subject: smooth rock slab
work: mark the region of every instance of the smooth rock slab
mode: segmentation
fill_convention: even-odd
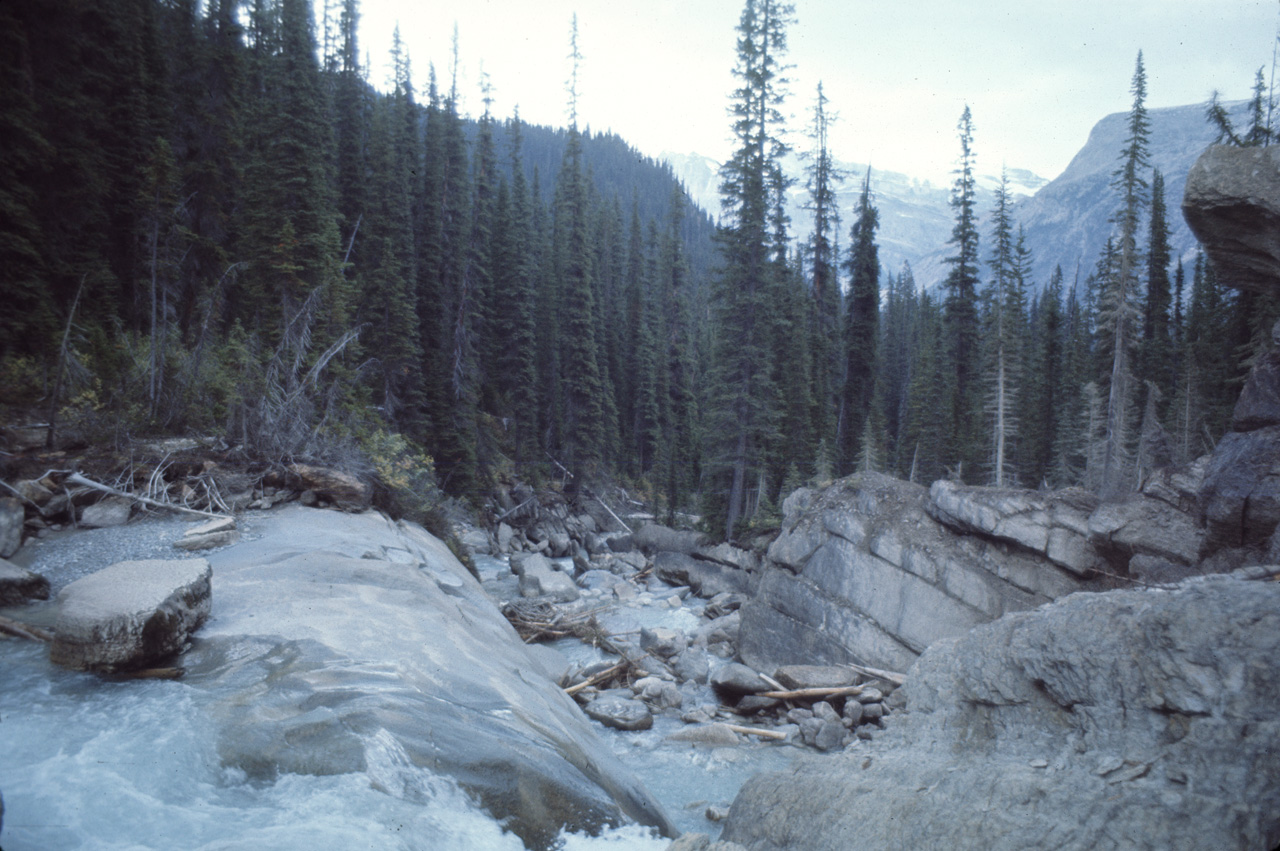
[[[59,613],[50,658],[54,663],[78,670],[114,670],[141,667],[180,651],[192,633],[207,620],[211,605],[211,567],[204,558],[184,560],[123,561],[71,583],[58,594]]]
[[[46,600],[50,595],[50,584],[45,577],[27,570],[0,558],[0,606],[8,606],[21,605],[35,599]]]

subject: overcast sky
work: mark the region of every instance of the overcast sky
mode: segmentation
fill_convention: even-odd
[[[980,170],[994,174],[1003,164],[1052,178],[1062,171],[1101,117],[1128,109],[1135,57],[1141,48],[1148,73],[1148,108],[1203,102],[1215,88],[1228,99],[1246,98],[1259,65],[1270,75],[1280,7],[1278,0],[980,0],[796,0],[797,23],[789,30],[792,85],[787,107],[794,144],[801,147],[819,79],[839,119],[830,136],[836,158],[946,182],[959,152],[955,126],[966,102],[972,109]],[[457,23],[463,109],[474,116],[482,110],[478,84],[483,69],[494,88],[494,112],[506,118],[517,104],[525,121],[561,126],[566,120],[570,20],[577,12],[582,62],[578,119],[594,131],[612,129],[645,154],[698,153],[724,160],[731,148],[727,111],[735,54],[735,31],[743,0],[362,0],[361,50],[369,56],[372,83],[385,89],[391,32],[398,22],[422,91],[430,63],[447,88],[451,37]]]

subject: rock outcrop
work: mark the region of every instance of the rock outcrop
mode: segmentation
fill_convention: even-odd
[[[394,524],[375,512],[332,514],[317,525],[314,511],[291,505],[256,519],[257,538],[211,553],[216,589],[213,617],[184,659],[187,683],[219,695],[212,711],[222,760],[253,778],[269,778],[281,773],[331,774],[366,772],[391,794],[411,794],[413,781],[387,782],[386,772],[431,772],[451,778],[534,849],[551,848],[562,828],[589,830],[628,818],[675,832],[658,803],[604,745],[568,695],[545,675],[542,660],[533,656],[469,572],[440,541],[413,524]]]
[[[0,497],[0,558],[6,559],[12,557],[21,546],[23,535],[24,510],[20,501],[12,497]]]
[[[1079,574],[1088,573],[1097,557],[1087,540],[1087,506],[1068,500],[1055,504],[1034,495],[1008,493],[992,501],[978,488],[967,494],[948,486],[938,489],[946,508],[932,502],[927,489],[876,473],[846,478],[819,492],[807,492],[804,499],[789,499],[781,534],[771,545],[754,594],[742,608],[740,655],[754,669],[769,672],[782,665],[854,662],[903,671],[934,641],[958,635],[1008,612],[1025,610],[1088,586]]]
[[[34,600],[47,600],[50,595],[50,583],[45,577],[15,565],[0,557],[0,606],[12,606],[21,605]]]
[[[1280,764],[1273,755],[1280,732],[1280,664],[1280,583],[1268,580],[1280,567],[1188,580],[1175,588],[1073,595],[1031,612],[1013,613],[958,638],[937,642],[917,661],[906,682],[907,709],[870,743],[782,775],[763,775],[748,781],[734,803],[723,836],[755,851],[953,847],[980,849],[1180,849],[1273,848],[1280,840]]]
[[[211,569],[205,558],[177,560],[153,560],[120,562],[69,584],[56,596],[59,610],[50,657],[53,662],[73,669],[111,671],[143,667],[178,652],[208,617],[210,611]]]
[[[1238,147],[1217,145],[1205,151],[1189,172],[1182,204],[1183,216],[1211,259],[1220,281],[1231,286],[1263,292],[1272,292],[1280,281],[1280,149],[1273,147]]]

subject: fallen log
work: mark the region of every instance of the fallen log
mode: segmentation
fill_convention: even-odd
[[[857,696],[864,690],[864,686],[845,686],[843,687],[818,687],[779,691],[760,692],[757,696],[775,699],[786,700],[804,700],[831,697],[840,697]]]
[[[621,672],[633,662],[624,658],[624,660],[612,666],[589,677],[582,682],[563,690],[571,696],[588,687],[607,680]]]
[[[774,740],[785,740],[786,734],[781,732],[746,726],[730,724],[723,725],[735,733],[751,735]]]
[[[48,642],[53,641],[53,636],[45,630],[4,617],[0,615],[0,633],[2,633],[29,640]]]
[[[889,671],[872,667],[859,665],[854,663],[845,663],[844,666],[861,675],[872,677],[900,686],[904,684],[906,680],[906,674]]]
[[[217,519],[224,515],[202,511],[171,503],[161,502],[119,490],[89,479],[77,472],[67,477],[66,482],[90,488],[114,496],[126,498],[154,508],[168,510],[181,513]]]

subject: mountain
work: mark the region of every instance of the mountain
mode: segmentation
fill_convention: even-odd
[[[903,174],[871,167],[872,192],[881,217],[878,235],[880,259],[883,269],[898,273],[906,261],[911,264],[916,281],[932,286],[945,276],[944,258],[949,254],[946,243],[951,234],[953,219],[949,202],[950,188]],[[693,201],[714,216],[720,211],[718,161],[701,155],[663,153],[660,158],[667,161]],[[842,222],[839,235],[840,246],[848,245],[848,229],[853,219],[862,181],[868,165],[837,162],[837,166],[846,176],[836,194]],[[783,164],[796,181],[789,191],[788,210],[794,235],[807,235],[812,227],[812,214],[804,208],[809,198],[803,180],[803,166],[797,159],[791,158]],[[1030,195],[1048,183],[1045,179],[1023,169],[1009,169],[1010,192],[1017,198]],[[990,208],[999,177],[981,176],[976,179],[978,208],[983,211]]]
[[[1059,263],[1069,283],[1079,267],[1081,283],[1088,276],[1111,233],[1111,218],[1120,203],[1109,181],[1119,162],[1127,129],[1127,113],[1115,113],[1097,122],[1083,147],[1060,176],[1050,181],[1024,169],[1008,168],[1015,224],[1022,225],[1034,260],[1033,283],[1042,288]],[[880,214],[879,244],[882,268],[896,273],[909,261],[917,283],[932,287],[939,285],[947,273],[946,258],[953,252],[948,242],[954,221],[949,203],[950,187],[871,168],[872,189]],[[1149,110],[1151,165],[1164,173],[1173,256],[1189,264],[1198,247],[1179,211],[1187,173],[1201,152],[1213,142],[1217,132],[1205,121],[1203,104]],[[714,217],[719,212],[717,161],[697,155],[662,154],[695,202]],[[848,176],[838,198],[842,218],[841,245],[848,244],[847,224],[852,218],[866,164],[838,164]],[[976,178],[982,258],[987,255],[988,219],[999,178],[984,174]],[[812,216],[802,208],[808,196],[800,179],[790,192],[788,209],[792,219],[792,233],[802,237],[811,229]],[[1247,101],[1226,104],[1237,127],[1246,124]],[[787,163],[791,175],[803,175],[798,162]],[[1144,242],[1148,224],[1142,223],[1140,244]]]
[[[1118,113],[1106,116],[1094,126],[1084,147],[1078,152],[1064,172],[1030,198],[1020,201],[1014,208],[1015,221],[1022,225],[1034,256],[1033,279],[1040,286],[1047,282],[1055,266],[1060,264],[1068,284],[1075,278],[1078,266],[1081,283],[1090,274],[1112,230],[1111,219],[1119,205],[1118,195],[1110,185],[1127,133],[1128,113]],[[1203,103],[1149,110],[1151,164],[1164,174],[1173,261],[1181,258],[1189,266],[1199,246],[1181,215],[1181,203],[1188,171],[1202,152],[1215,141],[1216,132],[1205,119]],[[1246,124],[1247,101],[1226,104],[1237,127]],[[1149,225],[1144,220],[1140,232],[1140,247],[1145,245]]]

